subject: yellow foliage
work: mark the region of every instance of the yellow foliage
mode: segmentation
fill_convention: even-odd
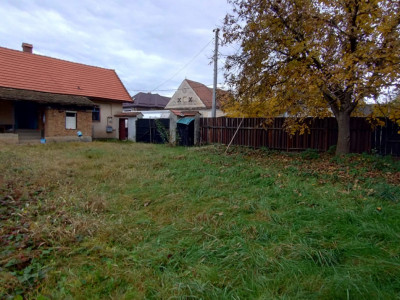
[[[400,98],[399,96],[396,100],[385,103],[378,103],[374,106],[372,118],[377,118],[381,117],[383,118],[387,118],[396,123],[400,126]],[[383,123],[381,126],[383,126],[384,122],[380,121]]]
[[[271,0],[267,1],[253,0],[228,0],[234,7],[234,13],[226,16],[223,30],[225,44],[240,43],[242,51],[229,57],[226,62],[226,81],[233,88],[235,97],[225,102],[223,108],[230,117],[272,117],[286,114],[301,120],[305,117],[348,116],[358,107],[365,104],[365,99],[377,99],[389,91],[393,91],[400,79],[400,31],[399,24],[400,6],[399,1],[381,0],[360,1],[304,0]],[[385,109],[387,116],[395,121],[400,119],[399,109],[391,106]],[[296,131],[305,132],[305,126],[289,120],[286,125]],[[378,113],[374,112],[369,118],[378,118]]]

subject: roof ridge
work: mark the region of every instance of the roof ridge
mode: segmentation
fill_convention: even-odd
[[[74,64],[82,65],[84,66],[96,68],[115,72],[115,69],[113,69],[102,67],[92,65],[81,63],[76,62],[60,58],[48,56],[49,55],[45,55],[33,53],[26,53],[22,51],[14,49],[4,47],[0,46],[0,48],[10,51],[17,52],[15,53],[26,55],[32,55],[46,58],[56,60]]]
[[[124,101],[131,102],[132,100],[130,95],[115,69],[111,69],[53,57],[20,51],[0,46],[0,56],[1,60],[0,77],[0,85],[13,88],[20,88],[45,92],[87,96],[107,99],[113,101]]]
[[[197,89],[197,87],[201,87],[203,86],[209,88],[204,84],[203,83],[188,79],[184,79],[189,83],[190,86],[190,82],[195,83],[193,84],[198,84],[201,86],[195,86]],[[193,86],[192,88],[194,88]]]

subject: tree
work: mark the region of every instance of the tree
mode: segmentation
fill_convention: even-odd
[[[385,126],[385,120],[390,120],[395,123],[400,127],[400,95],[398,95],[393,99],[389,99],[388,101],[374,105],[374,106],[369,117],[370,121],[375,125],[381,126]],[[398,132],[400,135],[400,130]]]
[[[240,49],[236,54],[228,56],[225,65],[225,80],[235,92],[235,100],[225,105],[231,113],[246,111],[247,115],[270,117],[279,115],[286,112],[293,116],[306,116],[323,117],[332,112],[338,123],[337,155],[350,152],[350,117],[355,108],[369,100],[379,101],[388,92],[392,92],[399,88],[400,68],[400,1],[380,0],[227,0],[233,7],[233,12],[225,17],[223,29],[223,44],[240,44]]]

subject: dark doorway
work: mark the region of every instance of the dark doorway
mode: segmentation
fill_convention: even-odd
[[[15,129],[38,129],[38,123],[39,117],[38,107],[35,103],[29,102],[16,102],[14,106],[15,112]]]
[[[154,143],[169,143],[169,129],[170,119],[140,119],[136,121],[136,138],[137,142]]]
[[[128,135],[127,121],[128,120],[124,118],[120,118],[119,121],[119,140],[126,140]]]
[[[184,146],[193,146],[194,144],[194,118],[191,118],[187,117],[182,119],[178,120],[177,125],[177,133],[178,135],[179,145]]]

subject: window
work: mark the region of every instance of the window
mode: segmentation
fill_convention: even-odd
[[[181,102],[181,98],[177,98],[177,102],[180,103]]]
[[[189,102],[193,102],[193,97],[189,97],[188,103]]]
[[[67,111],[66,114],[66,129],[75,129],[77,128],[76,123],[77,125],[76,119],[77,121],[77,112],[69,111]]]
[[[100,121],[100,108],[99,106],[95,106],[92,111],[92,121]]]

